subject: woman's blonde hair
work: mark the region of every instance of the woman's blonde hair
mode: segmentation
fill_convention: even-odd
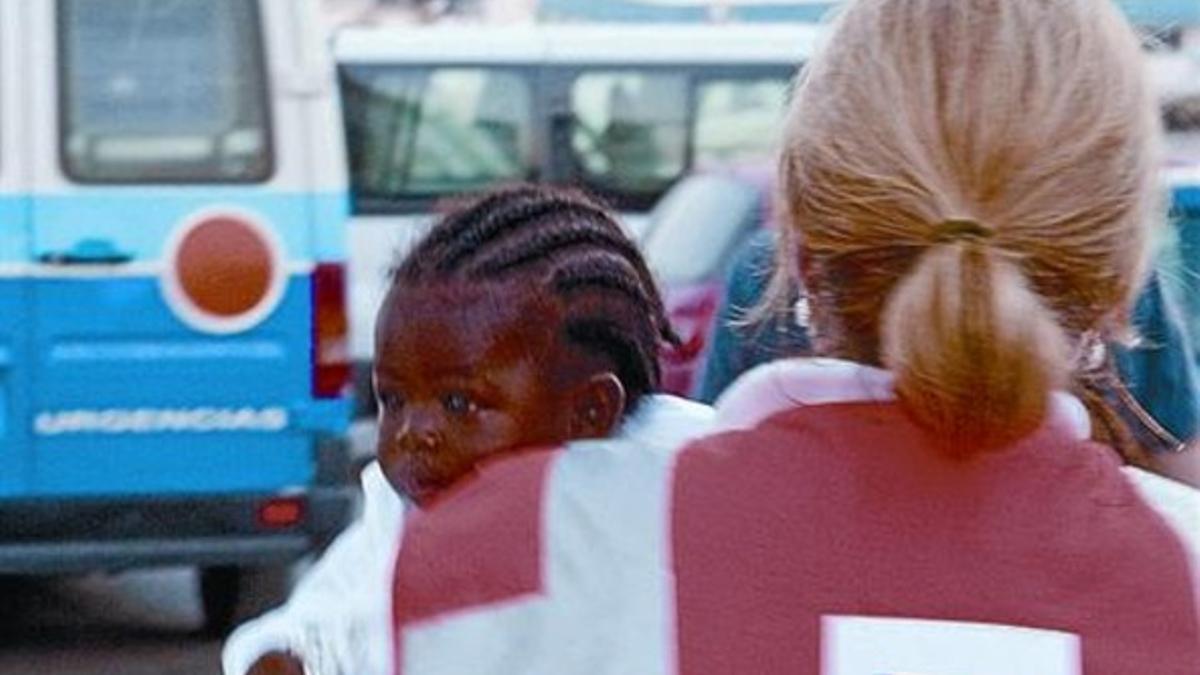
[[[894,370],[899,400],[918,423],[953,441],[950,447],[964,455],[1000,445],[1032,431],[1043,419],[1050,390],[1066,384],[1084,339],[1120,330],[1146,267],[1152,226],[1162,220],[1158,185],[1159,123],[1137,36],[1108,0],[858,0],[845,7],[826,46],[801,75],[788,117],[781,166],[781,194],[788,223],[782,248],[798,265],[811,301],[817,349]]]

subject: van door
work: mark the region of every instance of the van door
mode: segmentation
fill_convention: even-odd
[[[29,71],[23,67],[22,40],[19,15],[25,8],[22,0],[0,0],[0,468],[0,498],[20,495],[26,488],[30,457],[26,409],[28,398],[28,309],[26,300],[29,268],[29,204],[23,143],[26,137],[20,132],[23,121],[21,103],[29,94],[22,86],[27,84]]]
[[[48,65],[35,79],[34,192],[31,231],[38,278],[32,294],[34,356],[32,425],[35,449],[30,481],[39,495],[178,494],[276,490],[309,484],[314,474],[311,403],[313,206],[304,168],[304,124],[300,99],[272,96],[271,75],[282,71],[294,54],[277,19],[293,4],[262,0],[38,0],[31,29],[35,63]]]

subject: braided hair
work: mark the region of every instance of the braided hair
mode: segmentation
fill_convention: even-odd
[[[669,324],[658,288],[637,246],[628,238],[609,210],[577,190],[534,185],[522,185],[500,189],[452,206],[391,272],[392,285],[409,285],[456,280],[486,283],[525,278],[557,299],[565,315],[560,337],[587,353],[609,360],[627,393],[625,413],[631,411],[643,395],[658,389],[660,381],[659,348],[662,342],[678,347],[679,339]]]

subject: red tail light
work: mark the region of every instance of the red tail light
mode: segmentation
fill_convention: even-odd
[[[350,370],[348,343],[348,323],[346,307],[346,291],[345,268],[342,264],[322,263],[316,266],[312,279],[312,364],[313,370],[312,393],[316,398],[335,398],[344,395],[349,384]]]
[[[257,512],[257,521],[260,527],[274,529],[278,529],[290,527],[300,523],[305,517],[305,503],[303,499],[294,497],[285,497],[272,499],[260,505]]]

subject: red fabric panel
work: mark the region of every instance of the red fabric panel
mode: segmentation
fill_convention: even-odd
[[[396,674],[401,675],[404,627],[453,612],[493,604],[540,592],[542,586],[541,569],[543,507],[547,469],[562,449],[532,451],[483,466],[478,475],[457,486],[428,508],[412,514],[407,520],[396,567],[393,601],[393,617],[396,640]]]
[[[1200,672],[1200,643],[1196,599],[1182,545],[1123,479],[1109,449],[1043,432],[1007,450],[964,463],[933,451],[931,441],[891,403],[851,403],[800,408],[777,414],[755,429],[714,436],[684,450],[675,470],[672,534],[676,575],[680,673],[687,675],[740,673],[804,675],[820,673],[820,617],[831,613],[993,623],[1065,631],[1081,635],[1087,675],[1195,675]]]

